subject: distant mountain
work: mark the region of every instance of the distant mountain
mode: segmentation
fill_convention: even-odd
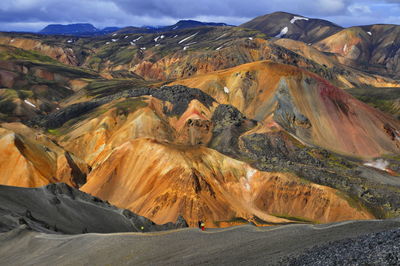
[[[107,27],[103,29],[99,32],[106,34],[108,34],[119,30],[120,29],[122,28],[116,27]]]
[[[107,27],[103,29],[99,29],[88,23],[81,23],[64,25],[58,24],[51,24],[47,26],[39,32],[40,34],[55,35],[62,35],[85,36],[95,36],[104,35],[116,32],[119,34],[138,33],[148,33],[165,32],[178,29],[182,29],[198,27],[205,26],[228,26],[224,23],[203,22],[192,20],[182,20],[173,25],[167,26],[146,26],[138,27],[130,26],[122,28],[114,27]]]
[[[207,22],[203,22],[192,20],[180,20],[175,24],[170,26],[166,26],[162,28],[162,29],[166,31],[178,29],[191,28],[195,27],[208,26],[229,26],[225,23],[221,23]]]
[[[239,26],[241,27],[258,30],[272,37],[283,37],[302,41],[308,43],[312,43],[323,39],[342,30],[343,28],[331,22],[325,20],[308,18],[298,15],[282,12],[277,12],[257,17],[252,20]]]
[[[320,41],[314,45],[318,49],[324,52],[333,53],[340,57],[341,63],[371,72],[390,76],[396,79],[400,79],[400,62],[399,58],[400,52],[400,26],[396,25],[387,25],[381,24],[379,25],[371,25],[344,29],[339,32]]]
[[[120,34],[127,33],[148,33],[165,32],[173,30],[177,30],[191,28],[206,26],[228,26],[228,24],[224,23],[207,22],[203,22],[192,20],[180,20],[175,24],[168,26],[160,26],[156,27],[152,26],[134,27],[129,27],[123,28],[117,32]]]
[[[98,32],[99,30],[91,24],[87,23],[80,23],[76,24],[70,24],[66,25],[56,24],[51,24],[47,26],[38,33],[44,34],[55,35],[83,35],[88,34],[92,35],[94,33]]]
[[[39,32],[40,34],[53,35],[63,35],[84,36],[94,36],[105,35],[119,30],[121,28],[117,27],[107,27],[103,29],[99,29],[88,23],[79,23],[75,24],[70,24],[66,25],[56,24],[51,24],[47,26]]]

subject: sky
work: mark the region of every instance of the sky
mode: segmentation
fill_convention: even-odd
[[[49,24],[91,23],[98,28],[103,28],[109,26],[136,26],[151,25],[156,26],[171,25],[182,19],[191,19],[209,22],[223,22],[233,25],[239,25],[255,17],[277,11],[283,11],[313,18],[320,18],[328,20],[345,27],[351,26],[381,23],[392,24],[400,24],[400,0],[0,0],[0,31],[38,31]]]

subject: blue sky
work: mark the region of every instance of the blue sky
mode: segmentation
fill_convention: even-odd
[[[202,21],[225,22],[236,26],[257,16],[278,11],[283,11],[311,17],[326,19],[343,26],[362,25],[379,23],[400,24],[400,0],[194,0],[64,0],[1,0],[0,9],[0,31],[36,31],[48,24],[55,23],[63,24],[83,22],[89,22],[99,28],[110,26],[170,25],[181,19],[194,19]]]

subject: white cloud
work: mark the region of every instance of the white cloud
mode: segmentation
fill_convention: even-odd
[[[341,12],[346,9],[346,7],[349,1],[343,0],[317,0],[315,3],[315,7],[317,11],[325,14],[334,14],[338,12]]]
[[[369,6],[365,5],[358,4],[355,4],[351,5],[347,8],[350,13],[354,15],[358,15],[367,14],[371,14],[372,12]]]

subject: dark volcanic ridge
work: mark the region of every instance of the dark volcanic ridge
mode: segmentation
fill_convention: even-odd
[[[169,223],[162,225],[158,225],[146,218],[135,214],[128,210],[120,209],[98,198],[71,187],[63,183],[58,183],[39,188],[25,188],[6,186],[0,185],[0,232],[7,232],[25,224],[28,229],[39,232],[73,234],[90,233],[140,232],[147,232],[188,227],[183,218],[178,218],[177,224]]]

